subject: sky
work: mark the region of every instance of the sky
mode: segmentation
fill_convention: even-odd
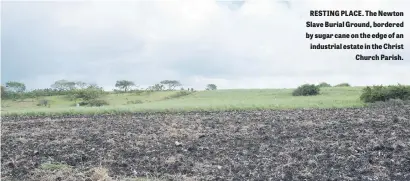
[[[340,21],[363,22],[371,21],[384,22],[408,22],[409,2],[402,0],[272,0],[249,0],[231,5],[227,2],[219,2],[215,0],[141,0],[137,1],[7,1],[1,1],[1,84],[10,81],[19,81],[25,83],[28,89],[47,88],[55,81],[62,79],[95,83],[109,90],[113,89],[117,80],[130,80],[144,88],[166,79],[179,80],[186,88],[191,87],[198,90],[205,88],[206,84],[215,83],[219,89],[258,88],[292,88],[305,83],[314,84],[324,82],[335,84],[347,82],[355,86],[381,84],[410,84],[410,58],[408,33],[401,39],[389,40],[359,39],[306,40],[306,32],[313,33],[353,33],[370,32],[401,33],[410,32],[409,25],[402,28],[374,28],[370,29],[352,28],[306,28],[306,21]],[[311,42],[316,43],[404,43],[405,50],[313,50],[309,48]],[[309,11],[313,9],[324,10],[371,10],[404,11],[405,17],[309,17]],[[354,56],[359,53],[364,55],[385,54],[400,54],[405,61],[356,61]]]

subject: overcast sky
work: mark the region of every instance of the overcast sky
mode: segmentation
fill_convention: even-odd
[[[111,90],[116,80],[124,79],[131,80],[144,88],[165,79],[179,79],[184,86],[202,90],[208,83],[214,83],[220,88],[287,88],[306,83],[318,83],[323,81],[333,84],[347,82],[353,85],[392,84],[410,84],[410,58],[408,33],[400,40],[328,40],[325,42],[359,43],[383,42],[404,43],[405,51],[389,50],[376,51],[358,50],[354,51],[328,50],[314,51],[309,49],[310,41],[305,38],[306,31],[311,33],[328,32],[394,32],[401,33],[410,32],[409,25],[402,28],[375,28],[369,29],[347,28],[314,29],[305,27],[306,21],[350,21],[354,22],[373,21],[409,22],[409,2],[402,0],[352,0],[348,1],[334,0],[291,0],[287,3],[273,0],[251,0],[231,6],[211,0],[169,0],[153,1],[120,1],[12,2],[1,2],[1,83],[12,80],[24,82],[29,89],[50,87],[53,82],[60,79],[79,80],[97,84]],[[401,11],[405,12],[405,17],[335,17],[309,17],[309,9],[347,9]],[[387,54],[400,53],[405,61],[354,61],[355,54],[371,55],[384,52]]]

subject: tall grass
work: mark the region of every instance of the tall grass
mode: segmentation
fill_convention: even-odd
[[[285,109],[308,108],[332,108],[355,107],[360,107],[365,105],[359,99],[362,89],[351,87],[339,87],[337,88],[332,87],[328,88],[322,88],[321,94],[316,96],[298,97],[292,96],[292,89],[264,89],[232,90],[200,91],[186,95],[173,97],[176,92],[161,92],[138,96],[134,95],[109,95],[107,100],[110,102],[110,106],[98,107],[71,107],[72,103],[62,99],[56,98],[51,98],[60,102],[59,106],[44,107],[32,106],[20,107],[16,104],[11,103],[11,105],[2,110],[2,115],[21,115],[34,116],[38,115],[42,116],[53,115],[110,114],[118,114],[138,112],[197,111],[251,110],[268,109]],[[125,104],[130,100],[137,98],[144,101],[142,104]]]

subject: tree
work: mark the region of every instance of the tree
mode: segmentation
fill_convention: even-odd
[[[371,103],[379,101],[388,101],[392,99],[409,100],[410,98],[410,86],[404,86],[399,84],[397,85],[390,85],[388,86],[376,85],[372,87],[366,86],[368,87],[364,88],[362,93],[360,97],[360,100],[367,103]]]
[[[153,90],[156,91],[161,91],[165,89],[164,85],[160,84],[156,84],[153,86]]]
[[[147,90],[152,91],[161,91],[165,89],[164,85],[160,84],[156,84],[152,86],[149,86],[147,89]]]
[[[102,88],[95,85],[91,85],[86,88],[87,89],[81,89],[73,91],[75,92],[74,94],[76,99],[81,99],[85,101],[89,101],[90,100],[99,98],[104,94],[104,90]]]
[[[206,90],[217,90],[217,86],[214,84],[208,84]]]
[[[348,87],[352,86],[348,83],[342,83],[335,85],[335,87]]]
[[[78,103],[81,105],[96,106],[108,105],[108,102],[104,100],[100,99],[104,94],[105,93],[102,87],[98,87],[97,85],[91,84],[93,85],[89,85],[86,89],[82,89],[74,90],[75,94],[75,99],[82,99],[82,102]]]
[[[24,83],[17,82],[13,81],[10,81],[6,83],[6,88],[10,91],[17,93],[21,93],[25,91],[26,89],[26,87]]]
[[[331,87],[331,85],[325,82],[320,83],[318,86],[321,87]]]
[[[1,85],[1,99],[5,99],[7,96],[6,90],[5,86]]]
[[[182,85],[179,81],[175,80],[164,80],[159,83],[165,85],[169,86],[168,87],[168,90],[173,90],[177,87],[182,86]]]
[[[292,95],[295,96],[309,96],[318,95],[320,92],[320,87],[313,84],[305,84],[300,86],[292,92]]]
[[[116,82],[115,87],[120,88],[118,89],[122,89],[126,92],[133,86],[135,86],[135,83],[131,81],[125,80],[120,80]]]
[[[94,83],[92,83],[88,85],[87,88],[88,89],[97,89],[103,91],[103,88]]]
[[[51,87],[60,91],[66,91],[75,89],[76,83],[71,81],[69,81],[62,79],[64,80],[59,80],[55,82],[55,83],[51,85]]]
[[[87,87],[87,83],[80,81],[76,81],[78,82],[75,82],[76,87],[81,88],[79,89],[83,89]]]

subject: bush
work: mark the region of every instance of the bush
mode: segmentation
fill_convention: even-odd
[[[141,104],[144,102],[140,100],[135,100],[133,101],[127,101],[127,104]]]
[[[4,90],[4,94],[2,91],[2,99],[6,100],[7,99],[13,99],[13,100],[30,98],[43,97],[49,96],[66,95],[71,95],[75,93],[75,90],[59,90],[47,88],[48,89],[37,89],[30,91],[18,93],[17,92],[7,91],[7,89]]]
[[[371,103],[379,101],[388,101],[392,99],[397,99],[406,100],[410,99],[410,86],[405,86],[398,84],[400,85],[394,86],[381,86],[383,85],[377,86],[368,87],[364,88],[360,98],[363,102],[369,102]]]
[[[331,87],[331,85],[325,82],[323,82],[319,84],[318,87]]]
[[[84,102],[79,102],[79,106],[87,106],[88,104],[88,102],[86,101],[82,101]]]
[[[217,90],[217,86],[214,84],[208,84],[206,88],[206,90]]]
[[[348,83],[342,83],[335,85],[335,87],[350,87],[352,86]]]
[[[192,93],[188,91],[180,91],[167,97],[164,99],[170,99],[177,98],[189,95],[190,94]]]
[[[146,91],[142,90],[134,89],[135,90],[130,90],[129,93],[132,93],[136,95],[140,95]]]
[[[45,99],[42,99],[41,101],[40,99],[37,105],[38,106],[48,106],[49,105],[49,101]]]
[[[122,90],[114,89],[113,89],[113,93],[116,94],[126,93]]]
[[[307,96],[318,95],[320,92],[320,88],[317,86],[313,84],[305,84],[301,86],[300,86],[296,89],[293,91],[292,95],[295,96]]]
[[[84,106],[99,107],[106,105],[110,105],[109,104],[107,101],[98,99],[94,99],[85,101],[79,103],[80,106]]]
[[[377,107],[381,108],[386,107],[393,107],[397,106],[400,107],[405,106],[409,106],[410,108],[410,100],[391,99],[387,101],[382,102],[384,101],[377,101],[373,103],[369,104],[369,107]]]
[[[73,96],[77,99],[81,99],[86,102],[88,101],[97,99],[104,95],[105,93],[102,88],[89,87],[89,88],[77,90],[73,93]]]

